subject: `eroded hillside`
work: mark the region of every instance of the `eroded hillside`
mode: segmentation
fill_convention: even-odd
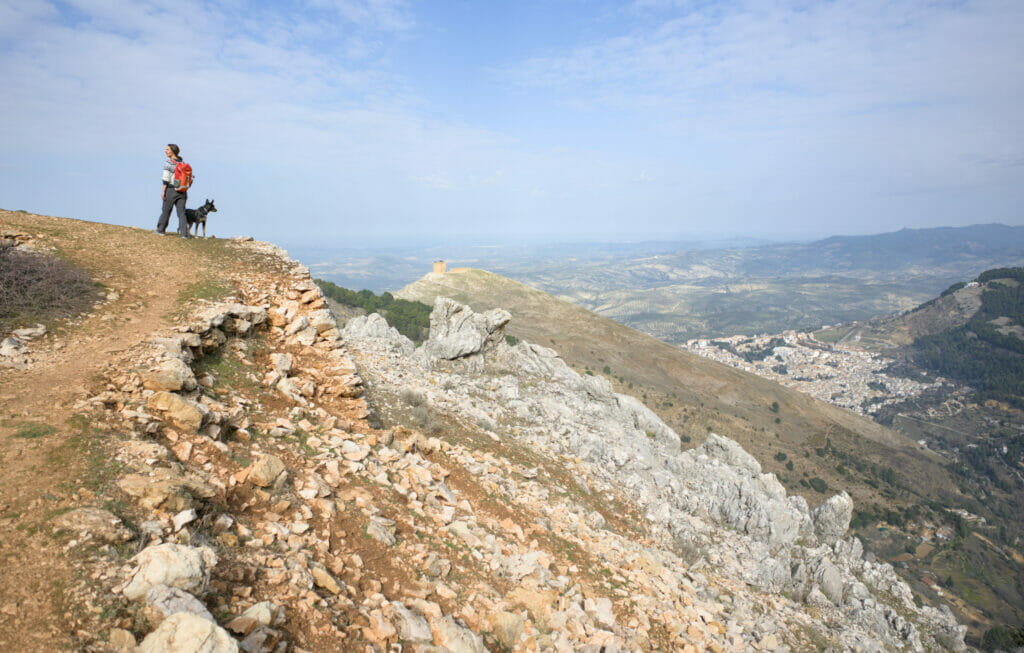
[[[108,286],[107,298],[84,317],[29,341],[24,368],[3,372],[4,585],[0,641],[23,650],[154,650],[268,651],[403,650],[421,651],[724,650],[962,650],[963,632],[946,608],[920,603],[889,565],[875,561],[847,531],[854,502],[836,494],[812,510],[740,447],[727,429],[701,433],[700,447],[686,448],[679,434],[635,398],[617,391],[605,379],[572,370],[547,343],[507,343],[504,329],[517,318],[501,310],[479,313],[448,299],[434,306],[430,339],[419,349],[373,314],[338,325],[306,269],[272,246],[243,240],[187,242],[114,227],[4,212],[2,225],[24,245],[52,249],[74,260]],[[89,237],[111,243],[96,252]]]

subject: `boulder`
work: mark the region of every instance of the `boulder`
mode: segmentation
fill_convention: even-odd
[[[283,353],[273,353],[270,357],[272,368],[283,378],[287,377],[291,374],[293,366],[293,358],[291,354]]]
[[[306,316],[303,315],[296,318],[286,327],[285,332],[286,336],[291,336],[309,327],[309,322]]]
[[[318,333],[322,334],[329,330],[337,328],[337,324],[330,310],[326,309],[322,309],[311,312],[308,317],[309,325],[314,328]]]
[[[213,623],[217,623],[215,619],[203,603],[191,594],[179,588],[162,585],[157,585],[147,592],[145,596],[146,608],[145,612],[151,626],[156,626],[167,618],[180,613],[189,613]]]
[[[213,550],[207,547],[192,547],[171,543],[165,543],[146,548],[132,559],[134,565],[122,590],[127,599],[136,600],[145,596],[154,588],[160,585],[164,585],[189,591],[204,588],[209,579],[210,572],[217,562],[217,558]]]
[[[168,420],[177,427],[188,432],[198,432],[209,412],[208,408],[201,404],[168,391],[159,391],[148,397],[147,406],[154,410],[161,411]]]
[[[423,346],[424,351],[430,358],[449,360],[453,360],[481,353],[486,349],[493,346],[502,340],[505,327],[511,319],[511,315],[503,309],[494,309],[482,314],[475,313],[469,307],[444,297],[437,297],[430,318],[430,336]]]
[[[814,526],[814,532],[822,543],[832,545],[844,536],[849,527],[853,509],[853,501],[848,493],[844,492],[829,498],[811,512]]]
[[[158,391],[162,390],[175,392],[180,390],[191,391],[197,387],[196,379],[192,370],[184,361],[178,358],[173,358],[162,361],[152,369],[142,372],[141,377],[145,388]]]
[[[214,623],[190,613],[182,612],[171,616],[164,620],[157,629],[150,633],[136,649],[137,653],[237,653],[239,648],[237,643],[228,632]]]
[[[206,482],[192,475],[182,476],[168,468],[158,468],[152,475],[138,474],[130,474],[118,480],[117,484],[120,489],[137,500],[140,506],[149,510],[161,509],[171,512],[179,512],[193,507],[197,499],[201,500],[210,499],[216,495],[216,490]]]
[[[264,455],[251,465],[247,480],[260,487],[269,487],[273,485],[282,474],[286,473],[286,467],[280,458],[274,455]]]

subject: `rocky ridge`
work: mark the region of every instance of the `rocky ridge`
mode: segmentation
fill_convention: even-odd
[[[76,619],[76,630],[86,650],[322,651],[343,650],[483,651],[796,650],[962,650],[963,632],[947,610],[920,605],[889,565],[872,561],[855,538],[845,538],[853,502],[842,494],[811,510],[800,497],[788,497],[779,482],[732,440],[712,433],[700,448],[681,453],[677,434],[634,398],[614,393],[604,379],[574,373],[552,350],[524,342],[509,347],[502,331],[512,316],[500,309],[479,315],[448,299],[436,301],[429,340],[418,348],[375,315],[356,318],[340,329],[306,269],[265,243],[237,242],[280,260],[283,274],[242,279],[234,301],[204,307],[174,330],[132,347],[132,364],[110,375],[105,388],[79,406],[95,422],[117,434],[118,490],[128,508],[118,515],[94,505],[63,514],[53,525],[88,572],[68,594],[90,609]]]

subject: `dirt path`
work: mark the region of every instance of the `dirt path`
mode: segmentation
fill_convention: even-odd
[[[27,370],[0,370],[0,586],[4,587],[0,605],[0,650],[40,651],[73,650],[70,615],[63,613],[62,595],[75,569],[47,523],[53,514],[79,505],[90,505],[90,493],[79,488],[88,464],[76,429],[70,425],[75,403],[101,389],[104,369],[117,365],[122,351],[171,325],[170,316],[179,308],[180,294],[197,282],[195,270],[209,270],[201,242],[108,225],[0,211],[0,231],[13,230],[32,235],[33,245],[56,248],[60,255],[81,267],[117,297],[98,306],[89,316],[63,324],[29,345],[35,363]],[[35,426],[38,437],[24,437],[27,426]]]

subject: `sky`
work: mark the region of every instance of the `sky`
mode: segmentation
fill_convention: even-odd
[[[484,242],[748,237],[794,239],[995,222],[1024,225],[1024,3],[1019,0],[637,0],[633,1],[287,0],[282,2],[102,0],[0,0],[0,208],[155,228],[164,146],[175,142],[197,175],[188,205],[213,197],[219,210],[208,223],[215,236],[250,235],[287,246],[376,246],[453,239]]]

